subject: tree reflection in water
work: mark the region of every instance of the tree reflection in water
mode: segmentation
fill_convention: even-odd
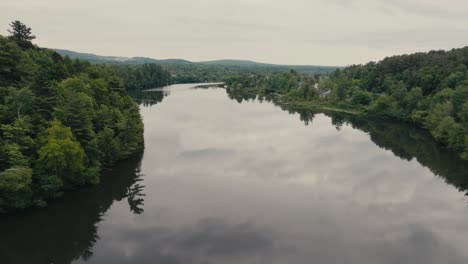
[[[140,168],[136,168],[136,174],[135,183],[127,189],[127,198],[130,209],[134,214],[142,214],[144,211],[143,207],[144,205],[144,197],[146,196],[143,192],[145,186],[140,184],[143,180],[142,178],[143,174],[141,172]]]
[[[170,95],[170,91],[169,90],[165,90],[161,88],[162,89],[148,91],[134,90],[129,91],[129,94],[135,101],[136,99],[137,103],[146,107],[152,106],[162,102],[164,98]]]
[[[468,196],[468,161],[463,160],[454,152],[446,148],[435,141],[429,132],[406,123],[365,118],[348,114],[326,111],[314,111],[283,105],[276,101],[274,96],[270,95],[260,95],[257,97],[256,93],[244,90],[226,89],[228,97],[241,103],[244,101],[255,100],[272,102],[283,110],[287,111],[291,114],[298,114],[300,119],[306,126],[312,123],[316,114],[324,114],[331,118],[333,124],[339,132],[344,125],[349,125],[353,128],[360,130],[369,134],[373,143],[383,149],[391,151],[395,156],[408,161],[415,159],[423,166],[429,169],[435,174],[441,177],[448,183],[454,186]]]
[[[85,260],[90,258],[93,254],[92,250],[95,243],[99,240],[97,224],[102,221],[104,215],[111,207],[115,201],[120,201],[127,198],[131,212],[138,214],[143,213],[143,191],[144,187],[141,183],[143,176],[140,171],[141,155],[132,159],[119,163],[111,170],[104,172],[100,184],[74,192],[69,193],[61,199],[51,202],[47,208],[29,211],[15,215],[0,216],[0,263],[68,263],[81,258]]]

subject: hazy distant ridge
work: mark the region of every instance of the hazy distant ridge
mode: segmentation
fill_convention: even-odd
[[[76,58],[91,61],[89,62],[97,64],[106,63],[117,63],[132,64],[155,63],[163,65],[197,64],[206,65],[227,67],[250,68],[262,68],[281,69],[288,68],[303,71],[315,71],[319,69],[326,71],[333,71],[338,67],[332,66],[300,65],[282,65],[256,62],[247,60],[235,60],[231,59],[196,62],[180,59],[165,59],[161,60],[144,57],[135,57],[103,56],[87,53],[83,53],[62,49],[54,49],[55,51],[64,56],[68,56],[74,59]]]

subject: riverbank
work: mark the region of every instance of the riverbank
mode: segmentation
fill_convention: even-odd
[[[407,118],[406,119],[393,116],[388,113],[375,114],[362,107],[361,109],[351,109],[351,105],[326,99],[301,100],[294,96],[287,94],[272,93],[266,95],[264,90],[253,88],[243,88],[239,89],[234,89],[234,93],[237,93],[241,95],[252,97],[257,97],[257,96],[270,98],[274,103],[284,108],[290,108],[304,110],[317,111],[319,112],[324,111],[342,113],[369,118],[401,122],[413,125],[430,132],[432,131],[426,128],[422,124]],[[433,138],[443,146],[456,152],[464,160],[468,160],[468,152],[458,151],[451,148],[439,140],[431,133]]]
[[[298,110],[285,107],[284,112],[269,94],[256,100],[241,93],[228,97],[224,89],[193,89],[192,84],[173,85],[166,98],[157,104],[143,104],[148,100],[162,96],[166,91],[142,92],[140,111],[145,127],[145,150],[141,157],[120,163],[104,173],[100,184],[68,193],[62,198],[54,200],[46,208],[0,218],[0,259],[2,263],[115,263],[118,257],[132,263],[164,263],[172,260],[176,263],[190,263],[194,259],[204,263],[247,263],[261,259],[293,264],[311,262],[310,246],[321,242],[323,235],[334,234],[334,230],[358,230],[372,238],[357,236],[350,240],[350,234],[326,238],[330,245],[346,246],[345,251],[362,251],[362,257],[355,263],[374,263],[376,254],[384,250],[395,252],[393,245],[375,251],[371,244],[388,245],[386,238],[380,234],[408,233],[407,227],[415,222],[426,227],[439,222],[439,214],[451,221],[448,225],[437,226],[452,231],[450,223],[461,223],[467,219],[466,197],[468,164],[435,142],[427,132],[399,122],[390,122],[335,112]],[[441,232],[440,246],[463,248],[464,244],[454,239],[451,232]],[[318,257],[331,263],[348,261],[349,256],[330,257],[326,254]],[[468,237],[468,227],[457,231],[462,237]],[[374,219],[380,229],[368,225],[368,219]],[[297,248],[286,256],[284,248]],[[128,249],[129,253],[121,258],[122,248]],[[397,254],[407,254],[408,250],[404,248]],[[401,199],[409,192],[412,199]],[[382,210],[386,205],[392,210]]]
[[[291,106],[297,108],[308,110],[322,110],[335,112],[344,113],[355,115],[363,115],[365,114],[361,111],[345,109],[333,104],[324,104],[320,102],[312,101],[295,101],[285,96],[279,95],[278,94],[279,98],[278,103],[285,106]]]

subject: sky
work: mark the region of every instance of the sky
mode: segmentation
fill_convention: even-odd
[[[67,49],[80,52],[126,57],[141,56],[160,59],[179,58],[195,61],[222,59],[241,59],[280,64],[301,64],[342,66],[380,60],[388,56],[429,50],[458,48],[468,45],[468,1],[464,0],[249,0],[46,0],[1,0],[0,5],[0,34],[7,34],[8,24],[14,20],[19,20],[31,27],[37,38],[34,42],[42,47]]]

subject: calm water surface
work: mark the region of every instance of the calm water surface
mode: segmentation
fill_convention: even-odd
[[[169,88],[141,95],[141,111],[145,125],[145,151],[143,156],[121,163],[114,169],[106,172],[100,185],[72,193],[42,209],[0,219],[0,263],[169,263],[173,264],[264,263],[345,263],[360,264],[383,263],[468,263],[468,200],[466,196],[468,165],[432,141],[426,132],[401,124],[376,122],[332,114],[316,114],[304,111],[284,111],[272,103],[261,100],[249,100],[251,96],[232,93],[227,95],[225,89],[191,89],[192,85],[177,85]]]

